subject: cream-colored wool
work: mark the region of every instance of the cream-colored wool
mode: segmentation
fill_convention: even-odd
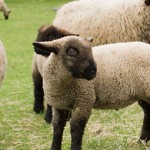
[[[104,44],[120,42],[136,41],[140,41],[150,43],[150,6],[146,5],[144,0],[88,0],[84,1],[80,1],[76,1],[70,2],[61,7],[58,11],[56,16],[52,24],[58,27],[63,28],[71,32],[78,34],[83,37],[93,37],[93,46]]]
[[[6,72],[7,66],[7,61],[5,49],[1,41],[0,42],[0,87],[1,85],[3,80]]]
[[[94,47],[93,50],[94,57],[97,63],[98,68],[97,73],[97,75],[95,79],[95,90],[97,99],[95,105],[95,107],[100,108],[105,108],[107,109],[112,108],[116,108],[114,109],[125,107],[133,103],[138,100],[144,100],[149,102],[150,103],[150,71],[150,45],[145,43],[139,42],[133,42],[129,43],[125,43],[111,44],[102,46]]]

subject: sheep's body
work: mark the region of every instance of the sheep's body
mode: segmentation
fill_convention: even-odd
[[[91,53],[87,54],[86,42],[80,39],[79,40],[82,46],[78,46],[78,42],[76,42],[77,36],[73,42],[65,42],[68,44],[64,45],[65,38],[52,44],[45,43],[45,50],[52,50],[53,53],[49,56],[44,66],[43,72],[44,84],[44,89],[45,97],[48,103],[55,108],[53,117],[54,134],[52,146],[52,149],[60,149],[61,147],[62,134],[65,124],[66,120],[65,113],[62,109],[68,110],[72,110],[71,125],[71,134],[72,140],[71,149],[74,150],[76,149],[81,150],[82,137],[85,126],[90,116],[92,108],[101,109],[117,109],[125,107],[132,104],[137,101],[143,109],[145,114],[144,119],[140,140],[150,140],[150,132],[149,128],[150,122],[149,118],[150,116],[150,51],[150,45],[145,43],[139,42],[122,43],[105,45],[96,47],[93,48],[93,55],[97,65],[97,75],[93,80],[89,81],[86,80],[89,74],[92,76],[92,69],[94,65],[91,60]],[[77,54],[76,58],[72,57],[65,56],[64,51],[67,52],[68,51],[67,47],[75,47],[75,49],[79,51],[79,58]],[[79,69],[77,72],[81,75],[75,78],[72,74]],[[87,70],[85,78],[80,74],[86,70]],[[38,47],[44,49],[43,44]],[[56,47],[61,47],[59,52]],[[85,50],[85,54],[81,51],[78,48],[82,50]],[[79,60],[75,63],[73,62],[75,59]],[[85,57],[88,61],[84,63]],[[53,48],[50,46],[53,45]]]
[[[120,42],[137,41],[142,41],[150,44],[150,5],[146,5],[144,0],[87,0],[85,1],[76,1],[70,2],[66,4],[58,11],[56,16],[53,22],[54,25],[58,27],[63,28],[71,32],[79,34],[81,36],[86,37],[93,36],[93,45],[100,45],[104,44]],[[150,3],[150,1],[147,0],[147,4]]]
[[[8,19],[10,11],[7,6],[5,2],[3,1],[5,0],[0,0],[0,12],[1,10],[4,14],[5,19]]]
[[[0,87],[1,85],[3,80],[6,72],[7,65],[7,61],[5,49],[1,41],[0,42]]]
[[[116,109],[128,106],[138,100],[143,99],[148,101],[150,97],[150,45],[145,43],[139,42],[132,42],[130,43],[111,44],[102,46],[94,47],[93,52],[94,58],[97,64],[97,74],[94,80],[89,82],[90,81],[75,79],[71,79],[69,80],[67,75],[68,73],[67,71],[65,75],[61,75],[65,70],[62,64],[55,66],[55,73],[50,73],[51,67],[52,66],[48,64],[53,64],[53,58],[55,54],[51,54],[49,58],[46,63],[44,75],[44,86],[46,98],[47,102],[51,105],[57,108],[71,109],[74,108],[74,104],[79,98],[81,103],[85,108],[90,100],[91,101],[95,102],[94,105],[95,108],[109,109],[111,108]],[[61,82],[62,79],[65,82]]]
[[[95,81],[96,103],[95,101],[94,107],[99,108],[105,108],[107,109],[114,108],[116,109],[128,106],[136,101],[141,99],[146,101],[150,103],[150,62],[150,46],[149,44],[145,44],[141,42],[132,42],[134,43],[129,43],[111,44],[97,47],[93,48],[93,51],[94,57],[98,67],[97,74]]]

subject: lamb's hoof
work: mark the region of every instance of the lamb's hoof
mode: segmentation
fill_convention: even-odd
[[[146,142],[146,144],[149,140],[150,142],[150,135],[142,135],[139,140],[140,143]]]
[[[34,107],[34,109],[33,109],[35,113],[39,114],[44,112],[44,108],[42,107]]]
[[[49,117],[45,116],[45,118],[44,118],[46,122],[46,123],[51,124],[52,120],[52,117]]]

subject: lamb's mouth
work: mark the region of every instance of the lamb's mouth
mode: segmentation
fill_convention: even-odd
[[[97,68],[95,64],[93,65],[91,65],[85,68],[84,70],[71,68],[70,69],[71,72],[73,77],[75,78],[82,79],[91,80],[96,76]]]
[[[90,68],[85,69],[83,73],[82,72],[82,77],[87,80],[92,80],[95,76],[96,78],[96,73],[97,71],[95,67],[92,69],[88,69]]]

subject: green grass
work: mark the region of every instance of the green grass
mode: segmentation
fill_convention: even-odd
[[[31,67],[33,51],[32,43],[36,37],[38,28],[44,24],[50,24],[55,16],[55,12],[51,11],[51,8],[60,6],[70,0],[29,0],[25,1],[21,0],[6,0],[7,5],[12,11],[9,20],[4,20],[3,14],[0,12],[0,38],[5,46],[7,51],[8,63],[8,68],[7,75],[0,90],[0,150],[49,150],[52,140],[52,126],[45,123],[43,119],[44,115],[45,114],[37,115],[32,111],[33,103],[33,88],[31,76]],[[138,140],[142,124],[143,115],[142,111],[138,105],[135,104],[127,108],[118,111],[112,110],[102,110],[98,111],[94,110],[85,130],[83,141],[83,150],[145,150],[150,148],[149,144],[138,144]],[[63,149],[66,150],[70,148],[70,142],[69,123],[68,123],[64,132]]]

